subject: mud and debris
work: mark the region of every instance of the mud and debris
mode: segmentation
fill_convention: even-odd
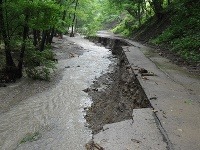
[[[88,127],[92,129],[93,134],[97,134],[102,129],[105,124],[108,124],[118,122],[129,119],[132,119],[132,115],[133,109],[150,107],[149,102],[141,86],[129,64],[124,54],[118,51],[117,59],[111,59],[111,61],[115,61],[110,67],[111,71],[103,75],[94,81],[92,85],[88,88],[83,91],[88,93],[91,98],[93,103],[90,108],[85,108],[87,112],[85,118],[88,123]]]
[[[98,144],[96,143],[92,140],[88,142],[85,146],[86,150],[106,150]]]

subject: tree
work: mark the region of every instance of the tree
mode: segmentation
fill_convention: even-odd
[[[159,20],[162,19],[163,13],[162,14],[163,8],[162,3],[163,5],[163,0],[151,0],[153,1],[149,3],[151,4],[154,11],[156,15]]]
[[[7,32],[6,25],[5,20],[6,20],[4,16],[5,9],[3,0],[0,0],[0,26],[1,32],[3,39],[5,47],[6,64],[6,68],[13,67],[15,67],[15,65],[11,55],[10,39],[9,35],[8,34],[8,30]]]
[[[4,44],[5,60],[5,65],[4,69],[0,68],[3,71],[4,75],[3,79],[0,80],[6,80],[6,82],[13,81],[17,78],[22,77],[22,73],[24,61],[24,57],[29,56],[25,53],[30,53],[26,50],[31,50],[32,56],[38,49],[42,52],[43,50],[44,52],[45,44],[51,44],[53,34],[52,30],[57,26],[57,23],[60,18],[60,6],[56,4],[53,0],[46,0],[42,1],[38,0],[31,1],[27,0],[17,0],[19,1],[12,0],[6,1],[0,0],[0,31],[1,29],[0,35],[2,38]],[[30,37],[31,32],[29,31],[33,31],[33,38]],[[30,60],[26,59],[26,66]],[[36,65],[41,65],[39,61]],[[29,41],[33,40],[32,45]],[[45,57],[45,54],[40,56]],[[51,39],[50,37],[51,34]]]
[[[76,23],[76,13],[78,4],[78,0],[74,0],[74,4],[75,3],[73,16],[72,23],[71,27],[72,27],[70,35],[70,37],[74,37],[74,30]]]

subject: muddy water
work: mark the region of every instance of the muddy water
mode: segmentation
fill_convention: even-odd
[[[70,38],[68,39],[83,47],[86,51],[83,55],[69,59],[64,59],[59,61],[58,68],[64,68],[63,77],[61,81],[53,88],[42,93],[37,94],[27,99],[22,101],[8,111],[0,115],[0,150],[11,150],[15,149],[20,150],[85,150],[84,145],[92,138],[91,131],[86,127],[86,123],[84,119],[84,107],[90,106],[91,101],[87,94],[82,91],[84,89],[90,86],[95,78],[100,76],[102,72],[106,72],[111,62],[108,58],[111,55],[108,49],[96,46],[92,43],[80,38]],[[19,143],[23,138],[23,143]],[[70,65],[70,68],[66,67]]]

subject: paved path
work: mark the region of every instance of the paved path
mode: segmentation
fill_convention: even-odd
[[[157,126],[160,130],[160,132],[163,136],[168,146],[167,149],[184,150],[200,150],[200,141],[199,143],[200,135],[200,80],[199,76],[194,76],[193,74],[187,73],[184,69],[177,66],[173,64],[168,60],[160,56],[151,49],[139,43],[129,40],[124,40],[132,46],[124,46],[123,49],[130,64],[135,73],[138,74],[138,79],[143,87],[145,92],[150,100],[152,106],[154,110],[153,111],[156,117],[154,118],[157,123]],[[147,136],[146,135],[148,132],[150,135],[152,130],[156,130],[152,125],[152,129],[146,128],[145,134],[144,131],[145,129],[141,127],[138,128],[138,131],[142,129],[141,134],[138,138],[144,137],[148,139],[155,135]],[[148,76],[144,78],[138,72],[138,68],[143,68],[155,74],[155,76]],[[143,148],[144,146],[141,141],[137,149],[153,149],[149,143],[149,147]],[[99,33],[99,36],[108,38],[110,36],[105,32],[103,33]],[[122,139],[127,135],[123,135],[117,139]],[[146,126],[145,121],[142,125]],[[147,117],[150,114],[146,113]],[[159,149],[165,149],[164,147]],[[152,140],[151,142],[156,142]],[[113,38],[113,34],[111,37]],[[120,129],[119,132],[120,135]]]

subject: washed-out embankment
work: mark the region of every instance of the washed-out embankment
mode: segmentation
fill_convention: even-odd
[[[110,73],[104,74],[99,78],[95,81],[91,87],[85,90],[91,97],[93,102],[90,108],[87,109],[87,113],[85,117],[88,123],[88,127],[92,129],[93,133],[95,134],[101,131],[104,125],[107,124],[118,122],[129,119],[133,119],[132,117],[133,109],[146,108],[151,107],[150,103],[144,91],[137,78],[137,74],[135,74],[130,64],[129,63],[124,51],[122,47],[131,45],[121,39],[106,37],[100,37],[94,36],[96,37],[89,37],[87,38],[98,45],[104,46],[109,49],[110,49],[114,57],[116,57],[116,65],[110,67],[115,68]],[[103,86],[103,91],[102,89]]]

